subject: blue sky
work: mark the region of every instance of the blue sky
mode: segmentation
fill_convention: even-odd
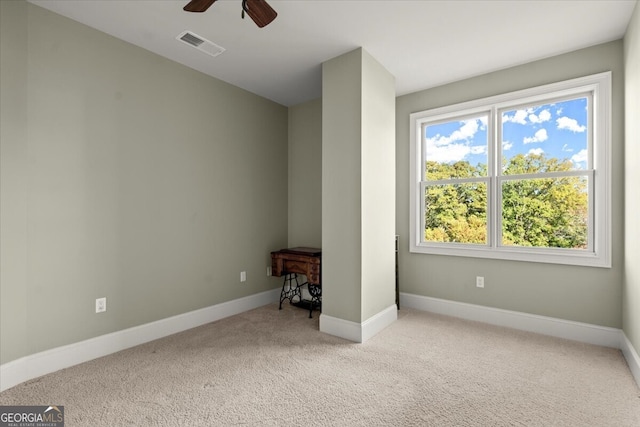
[[[503,156],[509,158],[518,154],[534,153],[539,154],[544,153],[547,158],[571,159],[575,169],[586,169],[587,137],[587,98],[578,98],[570,100],[502,111],[502,138]],[[473,165],[480,163],[487,164],[487,117],[480,116],[460,121],[454,121],[426,126],[427,159],[444,163],[452,163],[462,160],[468,161]]]

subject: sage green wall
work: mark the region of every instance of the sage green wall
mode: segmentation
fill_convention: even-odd
[[[636,350],[640,350],[640,262],[640,223],[638,219],[640,215],[640,155],[640,6],[638,2],[624,39],[625,79],[625,192],[625,277],[623,299],[623,327],[625,334]]]
[[[361,179],[361,199],[362,303],[361,321],[366,320],[395,304],[395,78],[373,57],[367,51],[362,50],[362,94]]]
[[[402,292],[535,314],[617,328],[622,327],[623,223],[624,171],[623,156],[624,147],[623,122],[624,78],[622,41],[615,41],[415,93],[397,98],[397,140],[397,229],[400,235],[400,280]],[[409,214],[409,117],[411,113],[596,73],[612,70],[612,179],[613,267],[609,269],[546,264],[418,254],[408,252]],[[485,289],[475,288],[475,276],[485,276]]]
[[[288,155],[288,247],[302,246],[311,247],[322,247],[322,102],[320,98],[305,103],[290,107],[288,115],[289,142]]]
[[[27,355],[275,288],[280,282],[265,275],[270,250],[287,245],[287,108],[30,4],[2,1],[2,121],[11,125],[2,134],[2,309],[1,364]],[[107,313],[94,314],[94,300],[107,296]],[[239,283],[239,272],[247,271],[247,283]],[[19,63],[5,65],[5,58],[17,59]],[[15,103],[18,113],[3,107]]]
[[[361,61],[361,48],[323,63],[322,116],[322,246],[323,314],[333,317],[357,323],[361,323],[361,287],[362,275],[360,267],[362,262],[361,239],[361,145]]]
[[[28,72],[27,62],[27,6],[26,2],[0,1],[0,364],[20,357],[27,353],[26,330],[27,314],[31,315],[27,302],[27,224],[26,220],[27,206],[27,103],[25,90]]]

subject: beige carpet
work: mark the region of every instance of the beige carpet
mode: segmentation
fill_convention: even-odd
[[[66,427],[77,426],[323,426],[640,426],[640,394],[620,351],[405,309],[399,311],[399,320],[366,343],[356,344],[318,332],[318,314],[308,320],[308,312],[287,305],[282,311],[271,305],[162,339],[24,383],[0,394],[0,405],[65,405]]]

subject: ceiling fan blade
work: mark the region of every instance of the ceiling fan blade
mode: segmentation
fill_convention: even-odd
[[[183,9],[184,11],[193,12],[203,12],[207,10],[216,0],[191,0]]]
[[[244,11],[248,14],[258,27],[262,28],[272,22],[277,16],[277,14],[273,8],[264,0],[244,0],[243,5]]]

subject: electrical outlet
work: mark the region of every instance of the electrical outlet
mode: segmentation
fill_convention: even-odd
[[[484,288],[484,277],[480,276],[477,276],[476,279],[476,287],[480,288]]]
[[[272,276],[272,268],[271,266],[267,266],[266,273],[267,276]]]
[[[247,278],[246,280],[246,273],[247,272],[243,271],[241,272],[240,273],[240,281],[242,282],[246,282]]]
[[[104,298],[100,298],[96,299],[95,304],[95,312],[98,313],[105,312],[106,310],[106,297],[102,297]]]

